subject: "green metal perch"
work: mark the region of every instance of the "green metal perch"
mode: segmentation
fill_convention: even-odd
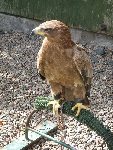
[[[110,130],[108,126],[104,126],[102,122],[98,120],[98,118],[94,116],[94,114],[88,110],[81,110],[81,111],[78,117],[75,116],[75,112],[74,112],[71,110],[75,103],[74,101],[68,101],[63,104],[62,112],[67,115],[73,116],[78,121],[84,124],[88,127],[94,131],[100,136],[101,136],[106,143],[108,147],[109,150],[113,150],[113,134]],[[51,99],[48,97],[37,97],[36,101],[35,102],[35,108],[38,110],[47,109],[51,109],[50,105],[49,107],[48,104],[48,103]]]

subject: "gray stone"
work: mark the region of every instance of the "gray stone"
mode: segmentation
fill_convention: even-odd
[[[97,47],[97,49],[95,51],[97,55],[104,56],[106,55],[106,51],[105,47],[99,47],[101,46]]]

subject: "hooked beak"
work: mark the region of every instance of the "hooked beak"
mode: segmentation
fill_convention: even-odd
[[[34,29],[33,29],[30,34],[30,36],[35,35]]]
[[[35,30],[34,28],[30,34],[30,36],[35,35],[40,35],[44,36],[45,33],[44,33],[43,29],[42,29],[38,27],[35,28]]]

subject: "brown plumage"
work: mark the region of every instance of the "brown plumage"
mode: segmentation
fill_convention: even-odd
[[[43,41],[42,46],[38,53],[37,66],[38,70],[42,77],[45,77],[51,86],[52,95],[53,95],[55,99],[61,99],[61,98],[68,101],[73,100],[80,102],[77,100],[82,100],[83,105],[88,105],[89,103],[88,99],[90,91],[91,86],[92,72],[92,67],[90,59],[86,53],[86,49],[74,43],[71,39],[71,35],[68,27],[63,23],[59,21],[55,20],[50,20],[52,21],[47,21],[43,23],[32,31],[36,34],[39,34],[45,36],[44,40]],[[77,105],[75,108],[78,107]]]

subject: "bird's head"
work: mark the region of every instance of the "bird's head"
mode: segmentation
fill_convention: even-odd
[[[46,27],[45,29],[42,25],[41,27],[42,23],[41,25],[32,30],[31,35],[37,35],[48,36],[52,30],[53,29],[49,27],[49,28]]]
[[[63,23],[59,21],[55,20],[50,20],[52,21],[47,21],[39,25],[39,26],[32,30],[31,34],[41,35],[46,37],[50,39],[54,39],[56,40],[68,38],[69,40],[69,36],[71,38],[70,32],[68,26],[67,26]]]

